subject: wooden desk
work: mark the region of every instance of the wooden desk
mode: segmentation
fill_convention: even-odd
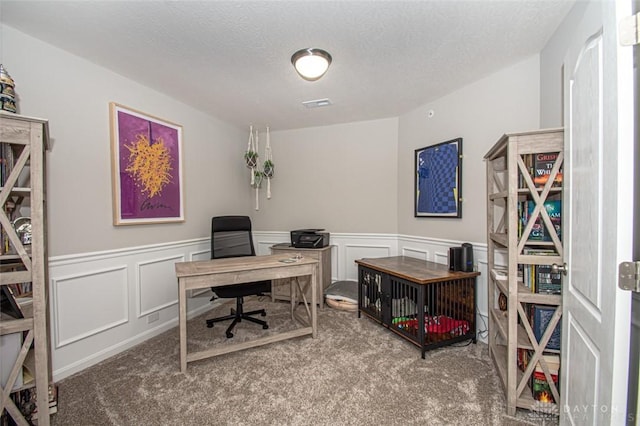
[[[178,279],[179,296],[180,365],[182,373],[186,372],[187,363],[227,353],[268,344],[278,341],[310,334],[313,338],[317,338],[317,308],[318,260],[304,257],[291,263],[281,262],[290,258],[291,254],[277,254],[277,255],[231,258],[189,262],[180,262],[175,264],[176,275]],[[189,354],[187,352],[187,313],[186,298],[187,290],[214,287],[239,283],[297,277],[310,275],[312,288],[311,301],[307,301],[297,280],[291,280],[291,314],[293,319],[303,323],[305,327],[245,342],[207,349]],[[295,312],[302,305],[308,314],[306,320]],[[300,291],[300,300],[297,299]],[[299,301],[303,302],[300,306]]]

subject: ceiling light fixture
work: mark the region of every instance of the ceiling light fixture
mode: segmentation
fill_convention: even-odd
[[[304,79],[310,81],[316,81],[324,75],[332,61],[331,55],[327,52],[321,49],[313,48],[308,48],[297,51],[291,56],[291,61],[298,74]]]

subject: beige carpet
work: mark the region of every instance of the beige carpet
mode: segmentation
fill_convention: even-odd
[[[177,328],[168,331],[106,361],[59,382],[59,412],[52,417],[52,425],[370,425],[502,425],[543,424],[545,420],[526,410],[518,411],[517,418],[506,416],[504,398],[485,344],[480,343],[429,351],[425,360],[421,359],[419,349],[368,319],[353,313],[326,308],[319,312],[319,338],[303,337],[189,364],[186,375],[179,372],[179,341]],[[233,339],[237,341],[290,327],[287,303],[250,299],[247,309],[263,306],[268,310],[269,331],[247,321],[240,324]],[[231,305],[227,303],[207,315],[189,321],[189,348],[203,347],[215,340],[224,341],[225,322],[207,329],[203,318],[226,314]]]

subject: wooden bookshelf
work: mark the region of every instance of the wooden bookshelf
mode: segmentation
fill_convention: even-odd
[[[3,303],[14,301],[18,306],[17,311],[2,312],[0,319],[0,336],[19,334],[20,341],[18,354],[1,354],[4,362],[13,360],[13,365],[1,390],[0,413],[11,418],[17,425],[28,425],[37,420],[37,425],[46,426],[50,424],[50,394],[51,372],[49,352],[45,210],[45,155],[48,137],[48,124],[47,120],[0,112],[0,247],[1,286],[12,288],[11,293],[5,291]],[[19,400],[27,395],[37,400],[36,410],[26,410]],[[19,218],[24,222],[28,216],[31,229],[14,226]],[[16,388],[18,378],[24,379],[23,384]],[[40,410],[40,401],[45,402]]]
[[[485,156],[487,171],[487,241],[488,251],[489,351],[504,388],[508,414],[514,416],[517,408],[559,412],[560,390],[550,379],[552,371],[543,356],[559,357],[560,350],[552,346],[555,328],[561,323],[562,294],[541,293],[540,284],[545,283],[548,293],[551,276],[543,275],[538,265],[563,265],[563,248],[561,234],[561,211],[555,211],[562,203],[562,174],[564,137],[562,128],[503,135]],[[556,403],[534,399],[530,383],[537,364],[550,384],[550,392]],[[541,307],[548,307],[549,321],[546,328],[539,327],[530,312],[543,312]],[[499,310],[498,299],[501,293],[507,297],[506,311]],[[527,354],[527,361],[519,361],[518,352]],[[559,274],[554,272],[553,277],[557,282]]]

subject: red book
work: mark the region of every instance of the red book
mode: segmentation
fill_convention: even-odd
[[[543,402],[552,403],[556,403],[555,399],[551,390],[551,386],[548,382],[544,373],[539,363],[538,363],[532,375],[531,382],[532,395],[534,399]],[[560,363],[558,355],[543,355],[549,369],[549,372],[554,383],[556,389],[558,389],[558,379],[559,365]]]

